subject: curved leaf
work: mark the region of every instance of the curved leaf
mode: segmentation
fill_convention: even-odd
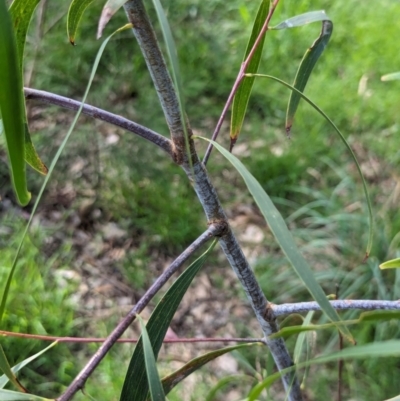
[[[240,133],[245,116],[254,81],[254,77],[245,77],[242,81],[234,97],[232,108],[230,133],[231,143],[231,148],[233,147]],[[252,31],[245,53],[243,61],[245,60],[253,47],[256,40],[263,26],[269,10],[270,0],[263,0],[260,5],[258,12],[253,25]],[[264,35],[247,67],[246,72],[249,73],[256,73],[258,70],[265,40],[265,35]]]
[[[137,317],[139,320],[141,328],[141,335],[143,343],[143,348],[145,364],[148,382],[151,398],[152,401],[165,401],[165,396],[162,384],[161,383],[157,369],[155,356],[152,347],[148,333],[145,326],[142,318],[138,315]]]
[[[292,17],[269,29],[274,30],[278,30],[297,27],[303,26],[310,23],[321,21],[330,20],[325,11],[322,10],[315,11],[309,12],[299,15]]]
[[[390,260],[383,263],[378,266],[380,267],[378,268],[383,269],[400,268],[400,258],[395,258],[397,259]]]
[[[199,369],[206,364],[220,356],[232,351],[247,347],[265,345],[262,343],[247,343],[226,347],[221,349],[215,350],[200,356],[193,359],[187,363],[182,367],[176,371],[167,376],[162,379],[162,382],[164,389],[165,394],[167,394],[178,384],[192,373]]]
[[[360,177],[362,181],[364,193],[366,200],[368,209],[369,217],[369,232],[368,241],[366,249],[366,253],[364,259],[365,260],[368,258],[373,244],[373,240],[374,220],[372,210],[372,206],[366,182],[360,166],[356,157],[351,147],[339,129],[324,111],[320,108],[305,95],[297,89],[291,85],[273,76],[261,74],[252,74],[255,76],[271,79],[276,81],[290,89],[295,92],[321,114],[333,128],[340,138],[349,152],[355,164]]]
[[[235,168],[243,178],[253,198],[257,204],[277,242],[296,272],[299,276],[314,299],[320,305],[321,309],[333,323],[338,324],[341,320],[335,309],[333,309],[321,287],[316,280],[312,271],[307,262],[297,247],[291,233],[289,231],[283,218],[267,194],[256,179],[246,168],[241,161],[216,142],[200,137],[201,138],[213,144],[220,152]],[[338,328],[345,337],[353,343],[354,341],[347,327],[342,327],[338,325]]]
[[[83,14],[86,9],[95,0],[73,0],[70,5],[68,12],[67,19],[67,30],[68,38],[71,44],[75,46],[75,39],[78,27]]]
[[[99,20],[97,35],[97,39],[101,37],[104,29],[107,24],[110,20],[111,18],[118,10],[120,8],[128,1],[126,0],[108,0],[104,6]]]
[[[25,162],[25,116],[22,80],[21,70],[19,65],[18,52],[10,15],[6,7],[5,1],[0,1],[0,80],[1,84],[0,93],[0,107],[5,135],[7,148],[11,169],[11,177],[17,198],[21,205],[28,205],[30,198],[30,194],[27,189]]]
[[[203,265],[210,252],[211,252],[216,242],[214,241],[207,251],[194,262],[179,276],[157,305],[152,314],[148,322],[146,327],[155,356],[157,357],[166,333],[175,312],[194,277]],[[146,400],[148,392],[148,386],[145,368],[143,361],[144,355],[142,338],[140,338],[135,348],[126,376],[123,386],[120,401],[127,401],[129,400],[142,401]]]

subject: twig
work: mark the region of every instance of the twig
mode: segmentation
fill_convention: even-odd
[[[364,310],[400,310],[400,300],[394,301],[354,300],[333,300],[329,301],[334,309],[339,310],[355,309]],[[314,302],[300,302],[298,303],[290,303],[278,305],[272,304],[271,308],[276,316],[280,316],[289,315],[295,313],[299,313],[313,311],[317,311],[321,309],[318,303]]]
[[[169,279],[183,264],[194,252],[209,240],[215,236],[220,234],[221,226],[216,224],[211,226],[200,236],[163,272],[138,302],[125,317],[116,327],[89,361],[61,396],[56,400],[61,401],[70,400],[76,392],[83,388],[86,381],[95,369],[111,348],[135,319],[137,314],[141,312],[162,287]]]
[[[61,343],[103,343],[107,338],[87,337],[61,337],[44,335],[40,335],[24,333],[19,333],[0,330],[0,336],[22,338],[30,340],[53,341],[57,341]],[[165,339],[162,342],[166,344],[181,343],[209,343],[220,342],[225,343],[229,342],[244,343],[253,343],[258,342],[263,343],[265,339],[259,338],[242,338],[204,337],[197,338],[187,338]],[[115,343],[136,343],[140,340],[129,338],[119,338]]]
[[[172,150],[171,141],[163,136],[143,126],[118,115],[109,112],[93,106],[86,104],[82,108],[82,113],[122,128],[139,136],[153,143],[172,156]],[[71,110],[78,110],[81,105],[81,102],[49,92],[28,88],[24,88],[25,98],[38,100],[55,105]]]
[[[211,139],[214,141],[216,140],[220,131],[223,122],[226,116],[227,112],[233,101],[236,93],[241,83],[245,76],[246,71],[251,60],[263,37],[268,29],[268,25],[280,0],[274,0],[270,7],[269,11],[264,24],[252,48],[244,62],[242,64],[239,71],[234,84],[223,109]],[[203,160],[203,164],[206,165],[210,155],[213,148],[213,146],[210,142],[207,149]]]

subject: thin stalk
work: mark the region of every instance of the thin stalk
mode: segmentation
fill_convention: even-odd
[[[87,104],[83,104],[82,113],[122,128],[139,136],[151,142],[159,147],[169,154],[172,158],[172,145],[169,139],[145,127],[125,118],[101,109]],[[28,88],[24,88],[25,98],[28,99],[40,100],[46,103],[56,105],[71,110],[77,110],[81,107],[81,102],[49,92]]]
[[[216,224],[211,226],[188,247],[158,278],[138,302],[116,327],[103,343],[97,351],[84,367],[62,395],[56,401],[65,401],[69,400],[80,390],[84,387],[86,381],[111,348],[135,319],[136,315],[140,313],[168,280],[193,254],[198,249],[213,237],[220,234],[223,229],[221,225]]]
[[[216,140],[218,136],[224,120],[226,116],[227,112],[233,101],[236,93],[241,83],[244,78],[249,64],[253,56],[263,37],[268,30],[268,26],[271,19],[280,0],[274,0],[271,4],[269,11],[264,24],[253,46],[244,62],[242,63],[239,71],[233,86],[223,109],[211,139],[214,141]],[[214,145],[210,143],[207,149],[203,160],[203,164],[206,165],[209,158]]]

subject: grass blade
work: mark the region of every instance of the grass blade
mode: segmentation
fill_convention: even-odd
[[[296,341],[296,342],[293,355],[293,360],[295,364],[299,363],[300,361],[301,356],[303,348],[303,345],[306,339],[306,333],[300,333]],[[303,322],[302,326],[308,326],[310,323],[315,312],[311,311],[309,312],[308,312]]]
[[[395,258],[397,259],[390,260],[383,263],[378,266],[380,267],[378,268],[383,269],[400,268],[400,258]]]
[[[50,166],[48,175],[46,176],[33,207],[30,217],[22,235],[21,241],[19,243],[16,254],[5,284],[0,306],[0,323],[2,320],[13,276],[16,269],[17,263],[22,247],[24,241],[44,191],[51,177],[53,171],[74,129],[82,110],[94,78],[98,66],[106,45],[115,34],[126,29],[131,28],[131,24],[127,24],[114,32],[103,42],[96,56],[92,69],[88,84],[79,109],[65,137],[55,155]],[[1,0],[0,4],[2,4]]]
[[[14,374],[11,369],[8,361],[3,349],[1,345],[0,346],[0,368],[3,372],[5,375],[18,390],[24,392],[22,393],[26,393],[27,391],[21,384],[17,378]]]
[[[298,27],[315,22],[321,21],[330,20],[324,10],[315,11],[309,12],[299,15],[292,17],[269,29],[274,30],[278,30],[291,28]]]
[[[0,400],[3,401],[56,401],[54,400],[41,397],[31,394],[25,393],[21,393],[13,391],[8,390],[0,389]]]
[[[157,357],[166,333],[175,312],[194,277],[203,265],[210,252],[211,252],[216,242],[214,241],[207,251],[202,255],[185,270],[174,283],[166,293],[154,310],[146,326],[155,356]],[[142,339],[139,339],[134,351],[126,376],[122,390],[120,401],[127,401],[129,400],[142,401],[146,400],[148,392],[148,385],[146,377],[146,373],[143,361],[144,356]]]
[[[360,177],[362,181],[363,188],[368,210],[369,218],[369,230],[368,241],[365,254],[364,261],[368,258],[373,244],[373,240],[374,220],[372,210],[372,206],[366,182],[355,154],[347,141],[344,136],[339,129],[324,111],[319,107],[305,95],[297,89],[291,85],[273,76],[261,74],[253,74],[256,76],[271,79],[278,82],[284,86],[295,92],[315,109],[318,113],[322,115],[325,119],[332,127],[342,141],[349,152],[355,164]]]
[[[232,107],[231,124],[230,130],[231,146],[235,143],[241,130],[255,78],[251,77],[245,77],[239,87],[235,95]],[[263,26],[268,13],[270,4],[269,0],[263,0],[260,5],[259,9],[253,25],[252,32],[245,52],[244,59],[245,60],[250,52]],[[259,67],[265,39],[265,35],[264,35],[251,60],[246,70],[247,73],[256,73]]]
[[[143,349],[147,376],[151,399],[153,401],[165,401],[165,396],[164,391],[159,376],[157,368],[154,353],[151,344],[150,339],[142,318],[138,316],[141,328],[141,335],[143,343]]]
[[[10,14],[7,9],[5,1],[0,1],[0,81],[2,86],[0,90],[0,108],[2,117],[8,155],[9,156],[11,171],[11,178],[18,201],[22,205],[28,205],[31,196],[27,189],[25,162],[25,116],[23,91],[21,70],[19,65],[18,52]]]
[[[391,340],[383,342],[377,342],[361,346],[350,347],[334,353],[319,357],[309,361],[301,363],[295,366],[285,369],[270,376],[253,388],[250,393],[247,401],[253,401],[257,400],[262,391],[270,386],[274,382],[282,375],[290,372],[297,368],[301,368],[316,364],[321,364],[339,360],[356,359],[363,359],[375,357],[393,357],[400,356],[400,340]]]
[[[331,305],[322,289],[316,280],[310,267],[298,249],[292,236],[286,225],[285,221],[265,191],[254,177],[238,159],[219,144],[206,138],[201,138],[212,143],[220,152],[235,168],[243,178],[250,192],[263,215],[279,245],[294,269],[301,279],[310,293],[330,320],[336,324],[341,321],[339,316]],[[337,327],[347,339],[354,343],[354,341],[347,327]]]
[[[162,379],[162,382],[165,394],[167,394],[179,383],[191,374],[203,366],[207,363],[226,353],[246,347],[249,347],[257,345],[260,346],[260,345],[265,346],[261,343],[248,343],[223,348],[221,349],[215,350],[195,358],[176,371]]]
[[[75,39],[78,27],[83,14],[86,9],[95,0],[73,0],[70,5],[68,12],[67,19],[67,30],[68,38],[71,44],[75,46]]]
[[[30,357],[21,362],[14,366],[11,370],[14,373],[16,373],[28,364],[46,352],[51,348],[57,344],[57,340],[50,345],[41,351]],[[8,383],[9,379],[6,375],[4,375],[0,377],[0,389],[4,388],[7,383]]]

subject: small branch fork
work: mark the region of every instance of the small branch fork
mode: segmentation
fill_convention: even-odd
[[[188,247],[158,278],[138,302],[117,326],[107,338],[66,390],[56,401],[66,401],[71,399],[73,395],[84,387],[86,381],[111,348],[135,319],[136,315],[140,313],[168,280],[189,258],[194,252],[213,237],[219,235],[224,228],[223,226],[216,224],[211,226]]]
[[[242,64],[237,76],[234,84],[223,109],[211,139],[214,141],[216,140],[220,131],[223,122],[225,118],[229,108],[234,100],[234,97],[241,83],[244,78],[249,64],[253,56],[263,37],[267,32],[269,23],[272,17],[279,2],[279,0],[274,0],[271,4],[269,11],[264,24],[252,48],[244,62]],[[214,146],[210,143],[207,149],[203,160],[203,164],[206,165],[212,150]]]

